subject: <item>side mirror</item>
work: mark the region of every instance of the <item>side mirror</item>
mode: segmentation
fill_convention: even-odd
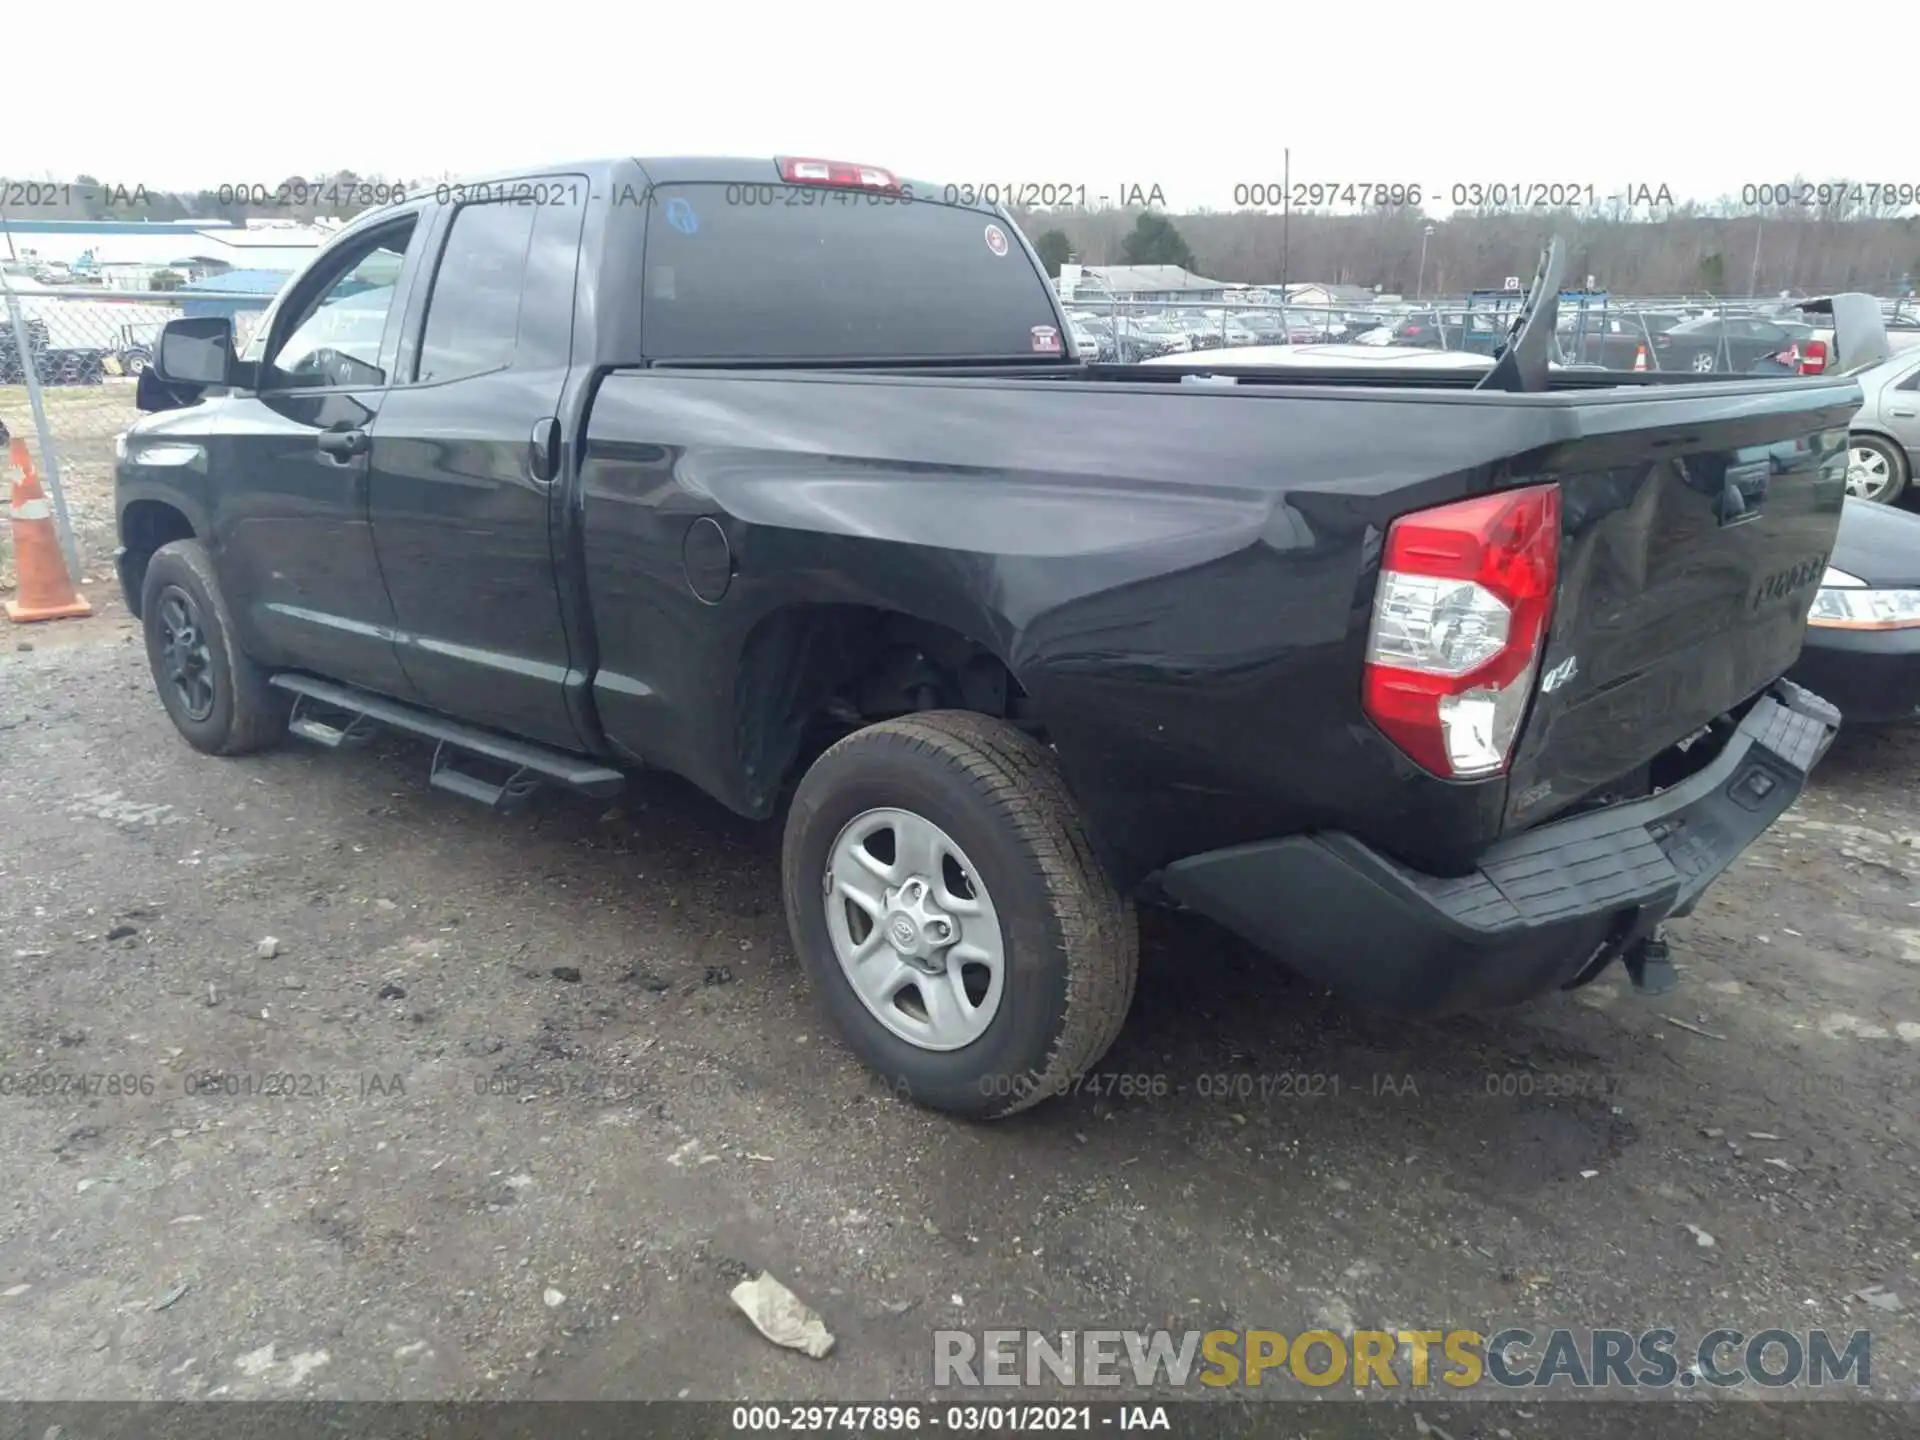
[[[162,329],[152,368],[162,382],[200,386],[220,386],[232,384],[234,371],[235,337],[232,319],[223,316],[182,317],[168,322]]]
[[[152,413],[181,408],[196,402],[203,392],[202,387],[170,385],[161,380],[154,366],[148,365],[138,374],[136,385],[136,408],[143,412]]]

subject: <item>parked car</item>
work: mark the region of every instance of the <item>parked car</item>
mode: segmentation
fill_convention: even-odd
[[[1646,366],[1653,366],[1654,338],[1679,324],[1683,317],[1676,312],[1632,311],[1623,313],[1562,318],[1559,331],[1563,345],[1572,359],[1616,369],[1631,370],[1643,349],[1647,351]]]
[[[1175,312],[1172,316],[1173,325],[1187,336],[1191,349],[1195,350],[1220,348],[1224,340],[1217,322],[1198,312]]]
[[[1845,504],[1833,550],[1811,610],[1805,643],[1790,677],[1797,683],[1815,687],[1839,708],[1843,723],[1873,726],[1920,719],[1920,515],[1850,497]]]
[[[1156,366],[1184,366],[1190,369],[1208,365],[1235,368],[1248,366],[1316,370],[1356,368],[1398,371],[1436,370],[1485,374],[1494,364],[1493,358],[1456,350],[1406,346],[1350,345],[1323,343],[1292,343],[1257,347],[1196,361],[1192,356],[1160,356],[1150,363]]]
[[[1454,348],[1449,344],[1450,332],[1443,324],[1441,313],[1436,311],[1424,310],[1410,313],[1397,320],[1389,328],[1389,343],[1395,345],[1441,348]]]
[[[1816,374],[1837,371],[1857,371],[1867,367],[1858,356],[1843,354],[1836,343],[1832,317],[1833,297],[1825,296],[1800,302],[1800,318],[1811,327],[1810,332],[1783,352],[1776,352],[1782,360],[1797,360],[1799,373]],[[1868,364],[1875,364],[1885,355],[1920,347],[1920,318],[1902,302],[1896,302],[1890,313],[1883,312],[1881,334],[1884,338],[1884,350],[1877,345],[1865,358]]]
[[[1110,355],[1103,350],[1103,357],[1123,363],[1133,363],[1165,353],[1174,348],[1175,337],[1155,329],[1140,316],[1122,315],[1112,321],[1105,337],[1111,348]],[[1181,347],[1185,345],[1184,335],[1177,337]]]
[[[1700,372],[1743,372],[1769,355],[1813,336],[1811,325],[1749,317],[1709,316],[1685,321],[1655,336],[1650,359],[1661,370],[1690,370]]]
[[[1277,312],[1261,310],[1240,313],[1239,322],[1254,338],[1254,345],[1286,344],[1289,338],[1286,325]]]
[[[1163,315],[1149,315],[1130,320],[1130,328],[1133,335],[1150,343],[1150,351],[1144,347],[1140,358],[1151,358],[1153,354],[1185,353],[1193,348],[1191,337],[1184,328],[1171,318]]]
[[[1240,319],[1231,315],[1217,314],[1204,317],[1220,338],[1222,348],[1243,348],[1261,343],[1259,336]]]
[[[1284,311],[1284,325],[1289,344],[1318,344],[1333,343],[1346,337],[1347,329],[1344,323],[1334,320],[1327,312],[1289,308]]]
[[[1103,359],[1103,346],[1097,334],[1083,324],[1073,322],[1069,320],[1075,353],[1079,358],[1091,361]]]
[[[1112,362],[1119,358],[1119,348],[1112,322],[1104,316],[1069,312],[1069,323],[1078,327],[1092,337],[1095,345],[1094,356],[1103,362]]]
[[[1890,504],[1902,499],[1908,491],[1920,453],[1920,347],[1908,347],[1877,366],[1855,375],[1865,399],[1850,424],[1847,493],[1860,499]]]
[[[1445,371],[1485,375],[1494,369],[1495,357],[1467,351],[1420,347],[1321,343],[1257,347],[1229,352],[1197,362],[1190,356],[1157,356],[1154,365],[1186,365],[1190,370],[1208,365],[1237,369],[1245,366],[1358,371]],[[1604,373],[1604,366],[1570,364],[1558,358],[1550,358],[1549,369],[1558,372]]]
[[[836,1029],[897,1094],[969,1116],[1006,1115],[1071,1086],[1113,1043],[1135,993],[1137,893],[1203,913],[1356,1000],[1421,1015],[1507,1004],[1592,981],[1618,959],[1644,989],[1672,980],[1660,934],[1798,794],[1838,724],[1832,706],[1778,679],[1797,656],[1839,516],[1840,432],[1861,391],[1844,377],[1699,385],[1639,376],[1631,400],[1545,366],[1565,250],[1553,246],[1514,352],[1469,388],[1410,369],[1391,386],[1304,366],[1208,386],[1168,366],[1092,374],[1057,342],[1068,322],[1036,256],[1001,213],[975,206],[725,205],[729,185],[893,194],[886,172],[837,162],[673,159],[580,165],[574,204],[441,203],[432,192],[351,219],[280,293],[240,359],[226,318],[171,321],[115,464],[120,576],[164,711],[189,745],[234,756],[295,736],[344,749],[391,730],[434,740],[431,784],[503,809],[547,783],[607,797],[636,765],[674,772],[748,818],[784,816],[781,873],[791,943]],[[356,275],[376,257],[401,260],[373,362],[314,344]],[[646,193],[646,207],[584,201]]]

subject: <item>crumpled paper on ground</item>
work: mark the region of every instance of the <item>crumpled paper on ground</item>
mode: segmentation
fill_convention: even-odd
[[[786,1287],[765,1272],[753,1280],[740,1282],[730,1293],[731,1298],[766,1338],[775,1344],[799,1350],[816,1359],[824,1358],[832,1349],[835,1339],[827,1330],[822,1319]]]

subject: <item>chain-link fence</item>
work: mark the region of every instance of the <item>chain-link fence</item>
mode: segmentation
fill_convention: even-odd
[[[261,294],[146,292],[61,287],[0,296],[0,421],[13,438],[26,440],[39,473],[68,515],[84,581],[96,585],[110,581],[116,538],[112,488],[116,438],[137,419],[136,377],[152,360],[160,329],[168,320],[190,314],[231,314],[243,342],[272,297]],[[13,567],[7,526],[0,526],[0,589],[13,585]],[[47,434],[42,434],[32,397],[35,387]]]
[[[112,488],[115,439],[140,415],[135,404],[137,375],[151,362],[161,326],[182,314],[231,315],[243,345],[272,297],[256,293],[122,291],[64,286],[13,294],[22,322],[17,328],[0,309],[0,420],[13,436],[27,440],[43,479],[58,483],[87,582],[110,580],[115,534]],[[1379,306],[1254,305],[1213,300],[1139,299],[1093,294],[1085,284],[1066,304],[1081,353],[1111,362],[1248,347],[1329,344],[1393,345],[1492,354],[1503,341],[1515,307],[1502,297],[1437,298]],[[1809,327],[1790,320],[1779,302],[1607,297],[1599,303],[1562,299],[1559,336],[1561,361],[1616,369],[1751,371]],[[0,588],[13,583],[7,528],[0,525]],[[41,435],[27,382],[30,365],[48,434]]]
[[[1213,299],[1137,298],[1100,294],[1084,283],[1064,303],[1081,353],[1108,362],[1130,363],[1163,356],[1274,346],[1362,346],[1455,351],[1492,358],[1504,345],[1524,297],[1512,290],[1369,305],[1317,305]],[[1651,298],[1567,292],[1559,300],[1554,359],[1557,364],[1623,371],[1681,371],[1729,374],[1787,374],[1798,366],[1798,348],[1830,323],[1799,311],[1792,301],[1709,297]],[[1917,331],[1910,302],[1882,301],[1888,324]],[[1321,354],[1322,363],[1337,364],[1354,357]]]

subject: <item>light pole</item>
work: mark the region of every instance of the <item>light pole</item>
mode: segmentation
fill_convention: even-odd
[[[1423,297],[1424,271],[1428,241],[1434,233],[1434,226],[1430,223],[1424,226],[1422,233],[1422,243],[1416,285],[1416,302]]]
[[[1283,151],[1283,249],[1281,287],[1284,300],[1288,292],[1290,252],[1290,147]]]

